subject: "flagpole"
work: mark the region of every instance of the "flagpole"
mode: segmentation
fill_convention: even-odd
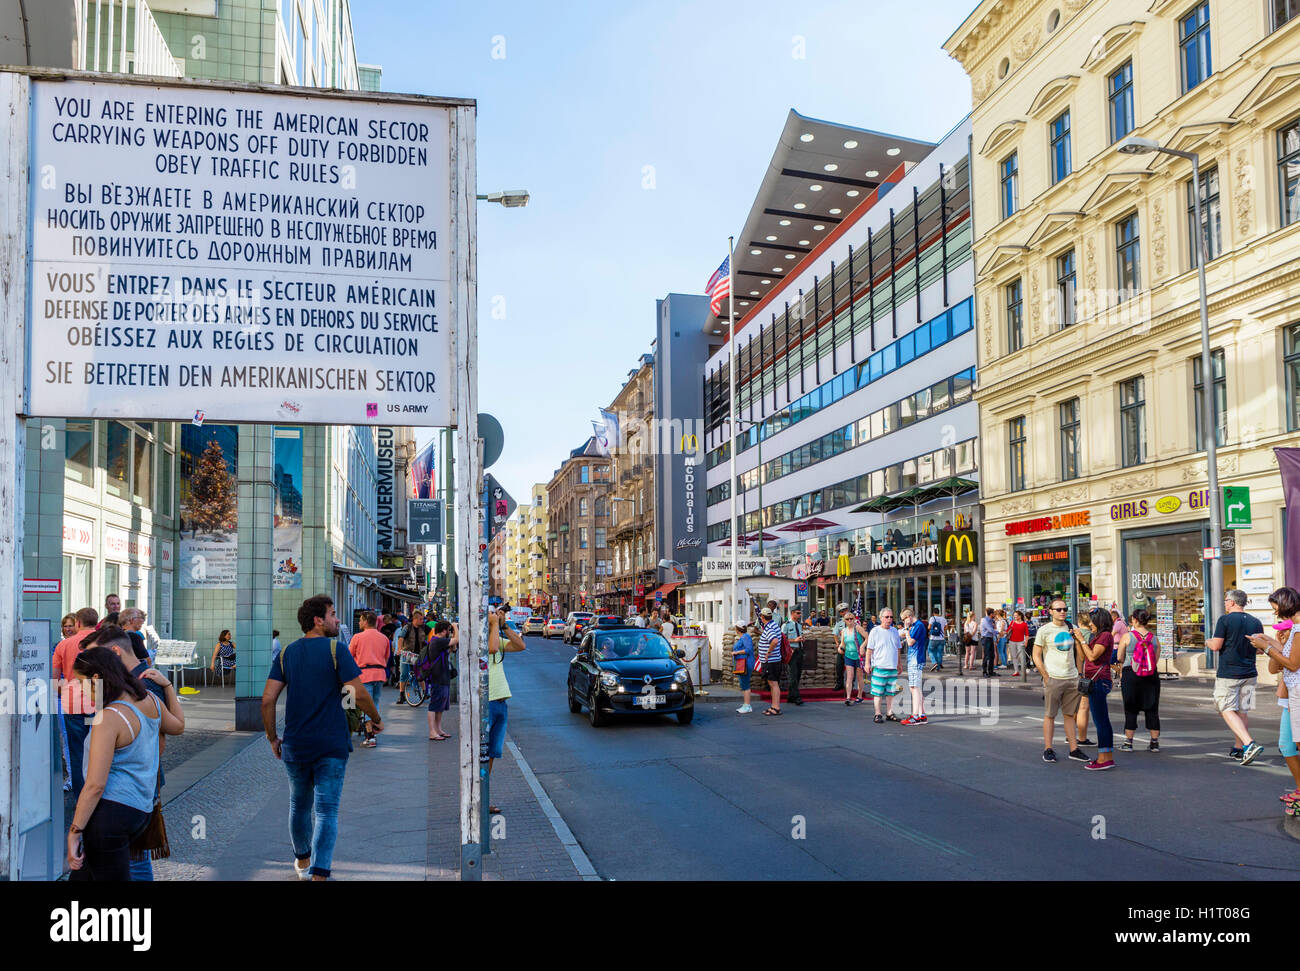
[[[736,413],[737,402],[735,360],[734,261],[734,235],[729,240],[728,270],[729,278],[728,300],[730,333],[729,350],[730,410],[729,418],[730,448],[730,492],[731,504],[730,531],[731,553],[731,624],[736,624],[738,617],[738,537],[736,495],[738,488],[736,465],[737,456]]]

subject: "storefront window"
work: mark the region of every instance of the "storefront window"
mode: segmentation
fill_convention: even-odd
[[[106,424],[107,450],[107,492],[121,498],[128,498],[128,494],[131,459],[131,434],[128,428],[119,422],[111,421]]]
[[[65,439],[65,473],[69,478],[88,486],[93,486],[93,425],[92,421],[68,420],[66,424]]]
[[[1016,573],[1014,609],[1025,609],[1040,625],[1048,621],[1050,603],[1057,598],[1064,599],[1070,609],[1071,619],[1077,618],[1082,610],[1088,609],[1092,594],[1090,537],[1081,537],[1053,543],[1016,546],[1013,551]]]
[[[1205,642],[1205,581],[1202,551],[1204,540],[1202,528],[1198,525],[1181,531],[1159,531],[1131,532],[1123,534],[1123,558],[1126,613],[1140,608],[1151,612],[1158,625],[1163,620],[1167,632],[1172,631],[1175,646],[1182,649],[1202,649]]]

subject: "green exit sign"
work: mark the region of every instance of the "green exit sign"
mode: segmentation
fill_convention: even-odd
[[[1251,504],[1249,487],[1241,486],[1225,486],[1223,491],[1224,528],[1237,529],[1250,528],[1252,524]]]

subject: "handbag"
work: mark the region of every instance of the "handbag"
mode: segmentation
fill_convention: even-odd
[[[1083,696],[1088,696],[1093,688],[1094,684],[1094,679],[1084,677],[1080,675],[1077,681],[1077,689]]]
[[[132,859],[138,862],[145,859],[161,859],[170,857],[170,850],[161,807],[161,800],[156,800],[144,829],[131,841],[130,847]]]

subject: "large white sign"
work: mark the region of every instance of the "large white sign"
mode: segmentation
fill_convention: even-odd
[[[96,551],[94,538],[95,534],[95,525],[93,521],[76,516],[65,514],[63,520],[63,553],[68,554],[81,554],[87,556],[94,556]]]
[[[702,580],[722,579],[731,577],[731,557],[704,557],[701,561]],[[740,555],[737,559],[737,568],[738,576],[765,576],[771,571],[770,559],[765,557],[752,557]]]
[[[446,106],[71,80],[33,83],[31,166],[30,414],[187,420],[200,412],[210,421],[450,425],[455,375],[452,360],[450,153],[452,110]]]

